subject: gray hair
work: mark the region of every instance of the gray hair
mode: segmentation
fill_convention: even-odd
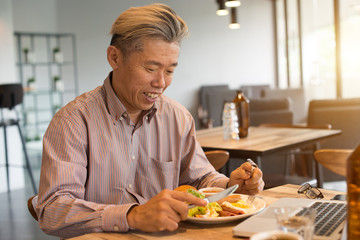
[[[130,52],[143,50],[142,45],[142,38],[149,38],[160,39],[169,42],[176,42],[180,43],[183,38],[187,37],[188,33],[188,28],[185,22],[177,15],[173,9],[163,4],[153,4],[145,6],[129,8],[119,16],[113,24],[110,33],[112,37],[110,45],[115,46],[120,49],[125,59],[129,54]]]

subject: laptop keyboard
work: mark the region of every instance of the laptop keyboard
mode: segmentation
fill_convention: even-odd
[[[315,235],[322,236],[330,236],[343,221],[345,220],[347,212],[346,207],[346,203],[341,203],[321,202],[315,202],[311,207],[311,208],[315,208],[317,213],[316,215],[315,222]],[[303,212],[299,212],[297,215],[301,216]]]

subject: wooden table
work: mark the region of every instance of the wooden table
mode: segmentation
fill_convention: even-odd
[[[328,138],[336,136],[341,134],[341,130],[325,129],[295,128],[263,127],[250,127],[248,137],[237,140],[223,140],[223,127],[217,127],[215,128],[199,130],[196,133],[196,137],[204,151],[215,150],[225,150],[229,152],[231,157],[240,158],[252,158],[261,168],[261,157],[281,152],[289,151],[289,150],[310,145],[313,146],[313,151],[319,148],[319,142]],[[316,178],[318,182],[318,186],[322,186],[323,181],[320,172],[318,163],[315,164]]]
[[[197,224],[186,222],[182,222],[177,230],[173,232],[149,233],[145,233],[132,230],[126,233],[93,233],[69,239],[72,240],[115,240],[119,239],[126,240],[126,239],[131,240],[137,239],[146,240],[158,239],[175,240],[198,240],[202,239],[213,240],[241,239],[242,238],[232,236],[232,228],[242,221],[240,220],[232,222],[216,225]],[[285,185],[269,189],[262,192],[258,197],[261,197],[266,203],[268,205],[282,197],[306,198],[305,196],[297,193],[299,186],[288,184]],[[330,199],[337,194],[345,194],[341,192],[329,190],[321,190],[324,195],[324,199]]]

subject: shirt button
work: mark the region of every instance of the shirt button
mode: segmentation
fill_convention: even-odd
[[[148,120],[148,116],[146,116],[145,119]]]
[[[128,185],[129,189],[132,189],[132,184],[130,184]]]
[[[114,226],[113,230],[115,231],[119,231],[119,227],[118,226]]]
[[[133,155],[131,156],[132,160],[135,160],[135,156]]]
[[[120,121],[123,120],[123,117],[120,117]]]

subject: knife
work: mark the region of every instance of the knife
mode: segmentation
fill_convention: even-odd
[[[238,188],[238,184],[236,184],[220,192],[209,197],[204,199],[206,201],[209,203],[217,201],[226,197],[230,195]],[[195,205],[189,205],[188,207],[189,209],[197,206]]]

